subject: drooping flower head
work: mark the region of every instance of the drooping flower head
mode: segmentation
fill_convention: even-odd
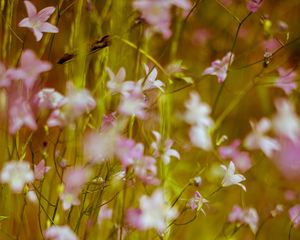
[[[256,12],[261,6],[263,2],[263,0],[248,0],[247,7],[250,12]]]
[[[37,41],[41,41],[43,34],[43,32],[50,33],[58,33],[59,31],[57,27],[47,22],[46,22],[53,13],[55,11],[55,7],[47,7],[38,12],[37,11],[36,7],[29,1],[24,1],[25,6],[27,11],[28,17],[23,19],[18,25],[20,27],[26,27],[30,29],[34,34]]]

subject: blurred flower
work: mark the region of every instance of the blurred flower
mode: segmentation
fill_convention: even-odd
[[[115,75],[109,67],[106,67],[106,70],[108,74],[110,79],[107,83],[107,87],[113,94],[116,93],[122,93],[123,91],[124,81],[126,76],[126,72],[124,68],[122,67],[121,67],[116,75]]]
[[[295,205],[291,208],[289,210],[289,217],[292,222],[294,227],[298,227],[300,223],[300,204],[296,204],[298,205]]]
[[[28,17],[23,19],[18,25],[20,27],[26,27],[31,29],[34,34],[37,41],[41,41],[43,34],[43,32],[50,33],[58,33],[59,31],[57,27],[47,22],[46,22],[55,10],[55,7],[47,7],[43,9],[37,13],[37,10],[35,6],[29,1],[24,1],[25,6],[27,11]]]
[[[43,159],[36,165],[34,165],[34,176],[36,180],[41,180],[43,179],[45,174],[52,168],[48,166],[45,166],[45,160]]]
[[[288,96],[292,91],[292,90],[297,88],[297,83],[295,82],[296,76],[297,78],[297,73],[291,69],[286,69],[281,67],[277,69],[277,70],[279,74],[279,78],[276,81],[275,86],[276,86],[284,90],[284,91]]]
[[[157,88],[161,91],[164,92],[163,86],[164,88],[165,84],[160,80],[157,80],[156,78],[158,73],[156,68],[151,69],[151,73],[149,69],[149,68],[145,63],[144,67],[146,72],[146,77],[139,80],[142,83],[140,84],[144,83],[143,87],[143,91],[148,90],[155,88]]]
[[[48,240],[79,240],[79,239],[76,235],[71,229],[68,225],[60,226],[53,225],[46,229],[46,230],[44,233],[44,237]]]
[[[208,200],[203,197],[198,191],[196,191],[193,196],[187,203],[187,207],[191,208],[194,212],[195,209],[197,212],[201,210],[205,215],[204,209],[203,211],[203,208],[202,208],[205,203],[208,203]]]
[[[163,232],[167,227],[169,222],[177,216],[177,212],[176,209],[172,208],[165,202],[165,198],[164,194],[161,189],[157,189],[150,197],[143,195],[140,199],[140,209],[130,209],[127,215],[127,220],[129,221],[130,225],[135,227],[141,230],[147,230],[152,228],[156,229],[159,233],[163,233]]]
[[[238,223],[249,225],[249,226],[251,230],[254,234],[257,232],[258,228],[259,217],[256,210],[253,208],[244,209],[244,210],[239,207],[241,206],[235,205],[232,210],[228,217],[228,221],[232,223],[236,222],[240,222]]]
[[[113,211],[112,209],[107,207],[107,205],[105,205],[101,207],[99,211],[97,219],[97,223],[100,225],[101,224],[103,220],[108,220],[112,218],[112,211]]]
[[[116,115],[117,113],[115,112],[113,112],[103,116],[100,130],[103,131],[105,131],[114,126],[116,122],[117,117]]]
[[[184,118],[186,122],[192,125],[192,126],[189,132],[189,136],[192,144],[204,150],[210,150],[212,147],[211,136],[210,138],[209,129],[213,126],[213,121],[209,115],[211,111],[210,107],[208,104],[201,102],[201,99],[197,92],[193,92],[190,94],[190,98],[185,104],[187,110],[184,115]]]
[[[7,70],[5,66],[5,65],[0,62],[0,88],[4,87],[3,88],[9,87],[11,83],[11,79],[9,78]]]
[[[38,78],[41,73],[49,71],[52,67],[51,63],[50,63],[46,61],[42,61],[36,57],[35,53],[31,50],[27,49],[28,50],[24,50],[21,56],[19,68],[15,69],[9,69],[7,73],[9,77],[14,79],[16,80],[20,79],[24,81],[25,86],[29,89],[30,89],[34,86],[35,82]]]
[[[280,136],[283,136],[288,138],[294,142],[298,142],[300,135],[300,119],[297,115],[294,109],[294,107],[288,100],[284,99],[276,99],[275,104],[277,112],[273,118],[272,120],[274,129],[276,133]]]
[[[272,209],[270,213],[273,218],[274,218],[281,214],[281,212],[282,214],[284,210],[284,206],[281,204],[277,204],[273,210]]]
[[[36,203],[34,204],[38,203],[38,199],[36,194],[34,190],[29,190],[26,194],[26,199],[32,203]]]
[[[162,1],[158,0],[135,0],[133,3],[133,7],[141,12],[142,17],[150,26],[150,31],[153,32],[161,33],[165,39],[169,38],[172,33],[170,29],[171,23],[171,14],[170,12],[172,5],[176,6],[182,9],[187,12],[191,9],[191,4],[189,0],[166,0]]]
[[[63,208],[64,210],[68,210],[72,205],[79,205],[80,203],[78,196],[82,190],[84,184],[88,181],[89,177],[89,170],[85,168],[81,167],[72,167],[66,169],[63,175],[63,187],[64,185],[63,191],[60,195],[60,197],[63,203]]]
[[[13,192],[18,193],[20,193],[23,189],[25,184],[30,183],[34,181],[34,176],[33,172],[30,168],[30,166],[28,162],[24,161],[9,161],[11,162],[6,162],[1,172],[1,174],[0,178],[2,183],[8,183]]]
[[[250,12],[255,12],[261,7],[263,0],[248,0],[247,7]]]
[[[60,107],[65,104],[66,101],[64,96],[58,92],[51,88],[44,88],[38,92],[35,96],[34,101],[40,109],[47,109],[51,110],[56,109]]]
[[[135,115],[136,116],[141,119],[145,118],[145,109],[147,106],[144,95],[142,91],[141,84],[141,82],[134,83],[134,87],[129,91],[121,97],[121,99],[119,107],[119,112],[124,115],[129,116]]]
[[[173,141],[170,139],[168,139],[163,142],[162,142],[160,133],[156,131],[152,131],[156,141],[151,143],[151,147],[154,151],[153,155],[157,158],[158,157],[160,156],[164,163],[165,164],[169,164],[171,156],[172,157],[176,157],[174,158],[180,159],[180,155],[177,150],[171,148],[173,144]]]
[[[134,172],[141,180],[144,184],[149,185],[158,185],[160,182],[158,178],[157,179],[157,174],[156,159],[150,156],[144,156],[140,159],[136,159],[136,160],[133,165],[134,171]]]
[[[243,184],[239,183],[246,180],[246,179],[243,175],[239,174],[235,174],[235,166],[233,162],[232,161],[228,164],[230,165],[227,167],[225,165],[221,165],[221,167],[225,170],[225,174],[223,179],[222,182],[222,186],[225,187],[233,185],[237,185],[241,187],[245,192],[246,190],[246,188]]]
[[[20,97],[16,99],[12,99],[9,104],[8,114],[9,116],[9,133],[11,134],[15,134],[24,125],[31,129],[31,130],[35,130],[37,129],[37,125],[35,120],[35,116],[33,114],[30,103],[22,97]]]
[[[220,83],[224,82],[227,76],[227,72],[229,67],[232,63],[234,59],[234,54],[230,52],[229,52],[221,59],[223,60],[216,60],[212,62],[211,67],[206,68],[202,74],[203,75],[213,75],[217,76],[218,80],[219,84]]]
[[[265,135],[265,133],[269,131],[271,128],[271,124],[270,120],[266,118],[262,118],[258,123],[253,123],[255,122],[250,121],[250,124],[252,128],[252,132],[245,137],[244,143],[245,147],[250,150],[260,149],[264,152],[266,156],[271,157],[273,154],[273,152],[280,149],[280,145],[279,145],[278,141]]]

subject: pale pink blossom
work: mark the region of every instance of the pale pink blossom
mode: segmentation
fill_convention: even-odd
[[[23,189],[25,184],[26,184],[30,183],[34,181],[34,175],[29,163],[25,161],[8,161],[10,162],[6,162],[1,172],[0,178],[2,183],[8,183],[12,191],[16,193],[20,193]]]
[[[257,232],[258,228],[259,217],[256,210],[253,208],[241,209],[240,206],[236,205],[235,205],[232,210],[228,217],[228,221],[232,223],[237,222],[239,223],[248,225],[253,233],[255,234]]]
[[[113,93],[122,93],[124,89],[124,83],[126,75],[126,72],[124,68],[122,67],[121,67],[116,75],[115,75],[109,67],[106,67],[106,70],[108,74],[110,79],[107,83],[107,88]]]
[[[212,143],[210,134],[208,128],[200,125],[195,125],[191,127],[189,131],[189,136],[190,140],[193,145],[202,149],[206,151],[208,151],[212,149]]]
[[[38,92],[35,96],[34,101],[40,109],[46,109],[53,110],[58,108],[62,106],[66,103],[65,97],[54,89],[52,88],[44,88]]]
[[[196,191],[193,196],[187,203],[187,207],[191,208],[194,212],[195,209],[197,212],[201,210],[205,215],[205,213],[203,209],[203,205],[209,202],[208,201],[208,200],[203,197],[198,191]]]
[[[99,211],[97,219],[97,223],[100,225],[101,224],[103,220],[108,220],[112,218],[112,215],[113,209],[107,207],[107,205],[105,205],[101,207]]]
[[[142,182],[147,185],[158,185],[160,182],[158,178],[157,177],[157,172],[156,159],[150,156],[144,156],[140,159],[136,159],[136,160],[133,165],[135,175],[137,175]]]
[[[5,88],[9,87],[11,83],[11,79],[9,78],[7,69],[6,69],[5,65],[0,62],[0,88]]]
[[[266,136],[266,134],[270,129],[271,131],[271,122],[268,118],[263,118],[257,123],[250,121],[250,124],[252,128],[252,132],[246,136],[245,141],[244,139],[244,144],[247,149],[252,150],[260,149],[264,152],[266,156],[271,157],[275,151],[279,150],[280,148],[278,141],[270,137]]]
[[[78,197],[85,183],[88,181],[89,177],[89,170],[85,168],[81,167],[72,167],[66,169],[63,175],[63,191],[60,195],[60,199],[62,200],[64,210],[68,210],[72,205],[79,205],[80,201]]]
[[[55,7],[47,7],[43,9],[38,12],[37,11],[36,7],[29,1],[24,1],[25,6],[27,11],[28,17],[23,19],[18,25],[20,27],[25,27],[30,28],[30,29],[34,34],[37,41],[41,41],[43,34],[43,32],[50,33],[58,33],[59,31],[57,27],[45,21],[47,21],[48,20],[55,10]]]
[[[246,180],[246,179],[243,175],[235,173],[235,166],[233,162],[231,160],[228,167],[224,165],[221,165],[225,172],[225,174],[222,181],[222,186],[225,187],[233,185],[237,185],[241,187],[244,191],[246,191],[246,187],[243,184],[239,183]]]
[[[156,229],[159,233],[163,233],[167,227],[169,222],[174,219],[177,215],[177,211],[175,208],[171,208],[166,202],[164,194],[161,189],[157,189],[149,198],[147,195],[143,195],[140,199],[140,208],[135,210],[132,209],[128,212],[127,219],[132,226],[136,227],[141,230]]]
[[[35,54],[32,50],[26,49],[28,50],[24,50],[21,56],[20,62],[20,66],[16,69],[12,69],[8,70],[8,76],[13,79],[18,80],[18,79],[22,80],[27,88],[30,89],[33,87],[36,81],[41,73],[49,71],[52,67],[51,63],[50,63],[46,61],[41,61]]]
[[[113,112],[103,116],[101,126],[101,131],[105,131],[114,126],[115,126],[117,118],[117,113],[115,112]]]
[[[278,99],[275,101],[275,105],[277,112],[272,119],[273,126],[274,130],[279,136],[283,136],[288,138],[294,142],[297,142],[300,136],[300,119],[297,115],[295,111],[294,107],[292,103],[285,99]]]
[[[34,176],[36,180],[41,180],[43,179],[45,174],[52,168],[48,166],[45,166],[45,160],[43,159],[36,165],[34,165]]]
[[[263,0],[248,0],[247,5],[248,10],[251,12],[255,12],[261,7]]]
[[[151,147],[154,151],[153,155],[157,158],[157,157],[161,157],[162,161],[163,159],[164,164],[169,164],[171,157],[173,157],[179,159],[180,159],[180,155],[178,151],[174,149],[172,149],[173,142],[171,139],[167,139],[164,141],[162,141],[160,133],[156,131],[152,131],[152,132],[155,137],[155,141],[151,143]]]
[[[234,59],[234,54],[230,52],[228,52],[221,60],[217,60],[213,61],[210,67],[206,68],[202,74],[203,75],[213,75],[217,76],[218,80],[219,84],[220,83],[224,82],[227,76],[228,69],[229,67],[232,63]]]
[[[146,115],[145,110],[147,106],[147,104],[145,100],[145,97],[142,91],[141,84],[140,82],[137,82],[132,89],[126,93],[127,94],[122,95],[120,103],[118,110],[119,110],[120,114],[127,116],[131,116],[134,115],[141,119],[145,118]]]
[[[36,130],[37,129],[37,125],[35,119],[30,103],[25,99],[21,97],[18,98],[10,101],[9,106],[8,112],[9,118],[9,132],[10,134],[14,134],[21,129],[22,126],[26,126],[32,130]]]
[[[297,73],[291,69],[286,69],[281,67],[277,69],[279,76],[276,80],[275,86],[279,87],[279,88],[283,89],[286,94],[289,95],[292,91],[293,90],[297,88],[297,83],[295,82],[297,75]]]
[[[292,222],[294,227],[298,227],[300,223],[300,204],[296,204],[298,205],[295,205],[291,208],[290,208],[288,212],[289,212],[289,217],[291,221]]]
[[[46,230],[44,233],[44,237],[48,240],[80,240],[68,225],[60,226],[53,225],[46,229]]]

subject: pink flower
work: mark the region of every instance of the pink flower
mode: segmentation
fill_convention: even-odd
[[[160,80],[157,80],[156,78],[158,73],[156,68],[154,67],[150,72],[149,68],[145,63],[144,68],[145,66],[146,76],[144,80],[144,78],[139,80],[142,83],[140,84],[144,83],[143,86],[143,91],[152,89],[156,88],[160,89],[161,92],[164,92],[163,86],[164,88],[165,84]]]
[[[224,82],[227,76],[227,72],[229,67],[232,63],[234,59],[234,54],[230,52],[229,52],[221,59],[223,60],[216,60],[212,62],[211,67],[206,68],[202,74],[203,75],[213,75],[217,76],[218,80],[219,84],[220,83]]]
[[[297,88],[297,84],[295,81],[297,75],[298,74],[291,69],[285,69],[281,67],[277,69],[278,73],[279,73],[279,77],[276,81],[275,87],[276,86],[284,90],[284,91],[288,96],[292,91],[292,90]]]
[[[34,176],[36,180],[41,180],[43,179],[45,174],[52,168],[48,166],[45,166],[45,160],[43,159],[36,165],[34,165]]]
[[[24,125],[28,127],[32,130],[36,130],[37,129],[37,125],[30,105],[29,102],[21,97],[18,98],[14,100],[13,101],[12,99],[9,105],[9,111],[8,109],[9,119],[9,130],[10,134],[15,134]]]
[[[248,0],[247,7],[250,12],[255,12],[261,7],[263,0]]]
[[[117,113],[115,112],[113,112],[103,116],[100,130],[103,131],[107,130],[112,127],[115,126],[116,121],[117,117],[116,115]]]
[[[157,158],[157,157],[161,157],[162,161],[163,159],[164,164],[169,164],[171,156],[172,157],[176,157],[174,158],[180,159],[180,155],[177,150],[171,148],[173,144],[173,141],[170,139],[168,139],[164,141],[161,140],[161,136],[159,132],[155,131],[152,131],[156,141],[151,143],[151,147],[154,151],[153,155]]]
[[[289,209],[289,217],[292,222],[294,227],[298,227],[300,223],[300,204],[298,204]]]
[[[20,193],[23,189],[25,184],[30,183],[34,181],[34,175],[29,163],[25,161],[8,161],[10,162],[6,162],[1,172],[0,178],[2,183],[8,183],[13,192],[18,193]]]
[[[136,159],[136,160],[133,165],[135,175],[137,175],[141,180],[144,184],[149,185],[158,185],[160,182],[158,178],[157,179],[157,174],[156,159],[150,156],[144,156],[140,159]]]
[[[208,203],[208,200],[203,197],[198,191],[196,191],[191,199],[188,201],[187,206],[188,207],[192,209],[193,211],[196,210],[197,212],[201,210],[205,215],[205,213],[203,209],[203,205],[206,203]]]
[[[71,229],[68,225],[61,226],[51,225],[44,233],[44,237],[48,240],[79,240],[79,239],[76,235]]]
[[[121,67],[116,75],[115,75],[109,67],[106,67],[106,70],[108,74],[110,79],[107,83],[107,87],[113,94],[116,93],[122,93],[123,91],[124,81],[126,76],[126,72],[124,68],[122,67]]]
[[[5,65],[0,62],[0,88],[5,88],[9,87],[11,83],[11,79],[9,78],[8,73],[6,69]]]
[[[275,151],[280,149],[280,146],[278,142],[274,139],[265,135],[271,128],[271,123],[269,119],[265,118],[263,118],[257,123],[250,121],[250,124],[252,128],[252,132],[245,137],[244,143],[245,147],[250,150],[260,149],[264,152],[266,156],[271,157]]]
[[[107,205],[104,205],[104,207],[103,205],[99,211],[97,221],[99,225],[101,224],[103,220],[108,220],[112,218],[112,211],[113,211],[112,209],[107,207]]]
[[[50,63],[46,61],[42,61],[36,57],[35,53],[31,50],[28,49],[23,51],[20,61],[20,65],[19,68],[15,69],[10,69],[8,72],[9,77],[10,77],[17,80],[20,79],[24,81],[25,86],[29,89],[33,87],[35,82],[38,78],[41,73],[49,71],[52,67]]]
[[[232,223],[237,222],[244,224],[249,225],[249,226],[251,230],[254,234],[257,232],[258,228],[259,217],[256,210],[254,208],[242,209],[237,205],[235,205],[232,210],[228,217],[228,221]]]
[[[43,34],[43,32],[54,33],[58,33],[59,31],[57,27],[47,22],[46,22],[54,11],[55,11],[55,7],[47,7],[43,9],[37,13],[36,7],[29,1],[24,1],[25,6],[27,11],[28,17],[23,19],[19,24],[18,26],[21,27],[26,27],[31,29],[31,30],[34,34],[37,41],[41,41]]]

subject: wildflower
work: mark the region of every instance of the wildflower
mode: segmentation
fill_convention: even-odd
[[[157,176],[157,170],[156,163],[156,159],[150,156],[144,156],[140,159],[138,159],[134,162],[133,166],[135,175],[137,175],[141,180],[144,184],[149,185],[158,185],[160,181],[159,180],[156,176]]]
[[[246,180],[246,179],[243,175],[239,174],[235,174],[235,166],[233,162],[232,161],[228,164],[230,165],[227,167],[225,165],[221,165],[221,167],[225,170],[225,174],[223,179],[222,182],[222,186],[225,187],[233,185],[237,185],[241,187],[245,192],[246,190],[246,188],[243,184],[239,183]]]
[[[205,215],[204,209],[203,211],[203,208],[202,208],[205,203],[208,203],[208,200],[203,197],[198,191],[196,191],[191,199],[188,201],[187,206],[188,207],[192,209],[193,211],[196,210],[197,212],[201,210]]]
[[[235,222],[239,222],[239,223],[248,225],[253,233],[255,234],[256,233],[258,229],[258,225],[259,217],[256,210],[254,208],[242,209],[237,205],[235,205],[232,210],[228,217],[228,221],[232,223]]]
[[[88,180],[89,176],[89,172],[87,169],[80,167],[71,167],[73,168],[69,168],[64,172],[63,179],[63,187],[64,185],[63,191],[60,195],[60,197],[63,203],[63,209],[65,210],[69,209],[72,205],[79,205],[80,203],[78,196],[80,193],[84,185]]]
[[[113,93],[122,93],[123,89],[124,81],[126,76],[126,72],[124,68],[122,67],[121,67],[116,75],[115,75],[109,67],[106,67],[106,70],[108,74],[110,79],[107,83],[107,88]]]
[[[30,189],[32,190],[29,190],[26,194],[26,196],[27,200],[31,202],[32,203],[38,203],[38,199],[36,194],[34,190]]]
[[[55,7],[47,7],[43,9],[37,13],[37,10],[35,6],[29,1],[24,1],[25,6],[27,11],[28,17],[23,19],[18,25],[20,27],[26,27],[31,29],[31,30],[34,34],[37,41],[41,41],[43,34],[43,32],[50,33],[58,33],[59,31],[57,27],[47,22],[46,22],[53,13],[55,11]]]
[[[113,112],[109,114],[103,116],[101,126],[101,131],[105,131],[114,126],[115,126],[116,120],[117,119],[116,112]]]
[[[16,80],[21,79],[24,83],[27,88],[30,89],[34,86],[35,82],[38,78],[41,73],[49,71],[52,67],[50,63],[46,61],[42,61],[36,57],[35,53],[31,50],[27,49],[28,50],[24,50],[21,56],[19,68],[15,69],[10,69],[8,72],[8,76]]]
[[[169,164],[171,156],[172,157],[176,157],[174,158],[180,159],[180,155],[177,150],[171,148],[173,144],[173,141],[170,139],[168,139],[163,142],[162,142],[160,133],[156,131],[152,131],[152,132],[155,137],[156,141],[151,143],[151,147],[154,151],[153,155],[156,157],[162,156],[161,157],[162,161],[163,159],[164,164]]]
[[[8,77],[8,73],[6,68],[5,65],[0,62],[0,86],[1,88],[5,88],[10,86],[10,80],[12,80]]]
[[[101,224],[103,220],[110,219],[112,218],[112,209],[107,207],[105,204],[104,207],[103,205],[99,211],[97,221],[99,225]]]
[[[20,97],[11,101],[10,101],[8,114],[9,116],[9,133],[11,134],[15,134],[24,125],[28,127],[32,130],[36,130],[37,126],[30,103],[22,97]]]
[[[41,180],[43,179],[45,174],[52,168],[48,166],[45,166],[45,160],[43,159],[36,165],[34,165],[34,176],[36,180]]]
[[[76,235],[71,229],[68,225],[60,226],[53,225],[46,229],[46,230],[44,233],[44,237],[48,240],[79,240],[79,239]]]
[[[276,140],[265,135],[265,133],[269,131],[271,128],[271,123],[269,119],[265,118],[263,118],[257,123],[255,123],[251,121],[250,124],[252,128],[252,133],[248,134],[245,139],[244,142],[245,147],[250,150],[260,149],[264,152],[266,156],[271,157],[273,154],[273,152],[280,149],[280,145],[279,144]]]
[[[275,101],[275,105],[277,112],[273,118],[272,120],[274,129],[276,133],[280,136],[283,136],[288,138],[294,142],[295,142],[299,139],[300,133],[300,119],[295,112],[294,106],[287,100],[283,99],[278,99]]]
[[[132,89],[122,96],[121,101],[119,107],[119,112],[124,115],[129,116],[135,115],[136,116],[141,119],[145,118],[145,109],[147,105],[145,101],[144,95],[142,91],[141,84],[142,83],[138,82],[134,84],[134,88],[133,86]]]
[[[32,171],[28,162],[24,161],[12,161],[5,163],[5,164],[1,172],[0,178],[2,183],[8,183],[13,192],[18,193],[20,193],[23,189],[25,184],[30,183],[34,181],[34,175]]]
[[[277,204],[273,210],[272,209],[270,213],[273,218],[274,218],[281,214],[281,212],[282,214],[284,210],[284,206],[281,204]]]
[[[300,223],[300,204],[296,204],[298,205],[295,205],[291,208],[289,210],[289,217],[292,222],[294,227],[298,227]]]
[[[194,146],[198,147],[206,151],[208,151],[212,149],[212,145],[211,138],[209,133],[209,129],[205,127],[196,125],[190,128],[189,135],[191,142]]]
[[[255,12],[261,7],[263,0],[248,0],[247,7],[247,9],[251,12]]]
[[[232,63],[234,59],[234,54],[230,52],[229,52],[221,59],[223,60],[217,60],[213,61],[210,67],[206,68],[202,74],[203,75],[213,75],[217,76],[218,80],[219,84],[220,83],[224,82],[227,76],[227,72],[229,67]]]
[[[40,109],[46,109],[53,110],[58,108],[64,105],[66,101],[64,96],[58,92],[51,88],[44,88],[38,92],[35,97],[34,101]]]
[[[127,220],[129,221],[130,225],[135,227],[141,230],[147,230],[152,228],[156,229],[159,233],[163,233],[166,228],[168,223],[177,216],[177,212],[174,208],[170,208],[170,206],[165,202],[165,198],[164,194],[161,189],[157,189],[150,197],[143,195],[140,199],[140,209],[130,209],[127,213]]]
[[[276,86],[284,90],[284,91],[288,96],[292,91],[292,90],[297,88],[297,84],[295,81],[297,75],[298,74],[291,69],[286,69],[281,67],[277,69],[279,76],[276,81],[275,86]]]
[[[165,84],[161,81],[156,79],[158,73],[156,68],[154,67],[150,72],[149,68],[146,64],[144,65],[146,73],[146,77],[147,78],[138,80],[142,83],[144,83],[143,90],[149,90],[154,88],[158,88],[161,92],[164,92],[163,86],[164,88]]]

